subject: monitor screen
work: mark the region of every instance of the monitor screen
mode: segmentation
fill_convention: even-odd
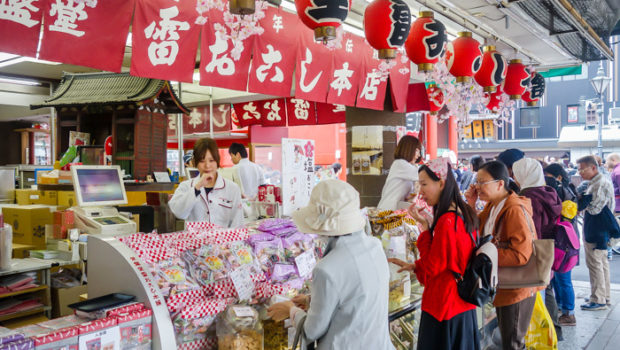
[[[185,168],[186,172],[186,176],[190,179],[194,178],[199,176],[200,173],[198,169],[197,168],[193,168],[187,167],[189,168]]]
[[[119,166],[73,166],[72,171],[77,202],[79,206],[96,206],[127,204],[127,199],[123,182],[122,180]]]
[[[540,115],[540,107],[530,107],[526,108],[520,108],[520,128],[528,128],[539,127],[541,126]]]

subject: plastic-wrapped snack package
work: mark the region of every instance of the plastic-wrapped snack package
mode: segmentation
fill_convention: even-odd
[[[200,289],[200,287],[188,273],[185,262],[179,257],[176,257],[171,259],[159,262],[155,266],[157,273],[156,279],[161,291],[165,298],[180,293]]]
[[[268,219],[264,220],[258,225],[257,229],[264,232],[270,232],[273,230],[289,227],[295,227],[295,225],[292,220],[284,219],[274,218],[272,219]]]
[[[294,264],[282,263],[278,263],[274,265],[273,271],[271,275],[271,281],[273,282],[280,283],[287,282],[291,280],[299,278],[296,268]]]
[[[286,236],[298,232],[297,228],[293,226],[293,227],[287,226],[289,227],[284,227],[271,230],[272,231],[266,231],[273,235],[280,237]]]
[[[216,245],[206,245],[193,251],[189,251],[184,254],[184,257],[190,267],[192,275],[196,280],[199,283],[204,286],[216,281],[226,278],[228,273],[230,270],[227,259],[221,254],[220,247]]]
[[[193,305],[186,306],[173,320],[173,324],[177,338],[177,343],[180,344],[207,338],[207,332],[209,328],[215,321],[218,313],[223,312],[229,300],[224,299],[208,299],[204,301]]]
[[[223,253],[227,260],[229,265],[232,270],[239,268],[247,268],[251,274],[256,274],[261,272],[258,268],[256,262],[254,258],[252,249],[247,243],[243,242],[235,242],[228,244],[224,247],[222,247]]]
[[[250,241],[254,249],[254,252],[261,269],[266,273],[270,273],[276,263],[283,262],[284,260],[284,249],[282,245],[282,241],[280,239],[269,234],[262,234],[258,235],[250,236]]]
[[[282,242],[285,254],[286,261],[294,261],[294,258],[307,251],[314,251],[314,236],[297,232],[290,235],[282,237]]]
[[[253,307],[242,305],[230,305],[217,318],[216,330],[218,341],[218,350],[236,350],[240,349],[249,350],[263,350],[263,339],[264,335],[263,331],[262,322],[260,321],[258,312]]]

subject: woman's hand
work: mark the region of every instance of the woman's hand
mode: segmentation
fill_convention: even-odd
[[[415,268],[415,263],[411,264],[408,263],[399,259],[393,258],[389,258],[387,262],[392,263],[400,267],[400,268],[397,272],[399,273],[405,271],[409,271],[407,272],[413,273]]]
[[[291,301],[285,301],[274,304],[267,309],[267,315],[272,319],[277,322],[279,322],[289,318],[290,316],[290,310],[296,305]]]
[[[292,301],[296,307],[300,308],[306,312],[309,306],[310,297],[307,295],[301,294],[296,296],[292,299]]]
[[[428,218],[423,214],[424,208],[419,208],[414,205],[412,205],[408,208],[408,212],[411,217],[415,219],[422,230],[423,232],[428,230],[430,226]]]
[[[478,199],[478,193],[476,187],[477,186],[472,185],[466,190],[465,195],[468,205],[474,209],[476,208],[476,203]]]

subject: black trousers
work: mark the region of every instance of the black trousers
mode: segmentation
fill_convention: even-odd
[[[521,350],[525,349],[525,342],[524,338],[530,323],[536,298],[536,294],[519,302],[511,305],[496,308],[498,324],[502,341],[502,350]]]
[[[439,321],[426,312],[422,311],[418,335],[417,350],[480,350],[480,337],[477,323],[476,310],[474,309],[457,315],[448,320]]]

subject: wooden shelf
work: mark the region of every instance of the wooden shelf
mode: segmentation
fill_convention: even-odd
[[[21,129],[16,129],[13,131],[18,132],[27,132],[44,133],[49,134],[51,130],[47,129],[43,129],[29,128],[23,128]]]
[[[10,329],[14,329],[19,328],[30,325],[41,323],[49,320],[49,318],[41,314],[35,314],[33,315],[21,317],[17,319],[13,319],[2,322],[2,326]]]
[[[0,316],[0,322],[8,320],[32,315],[51,310],[51,306],[41,306],[30,310],[13,313]]]
[[[45,290],[49,287],[45,285],[41,285],[43,286],[40,286],[28,289],[4,294],[0,294],[0,299],[5,298],[11,297],[24,294],[40,291]]]

